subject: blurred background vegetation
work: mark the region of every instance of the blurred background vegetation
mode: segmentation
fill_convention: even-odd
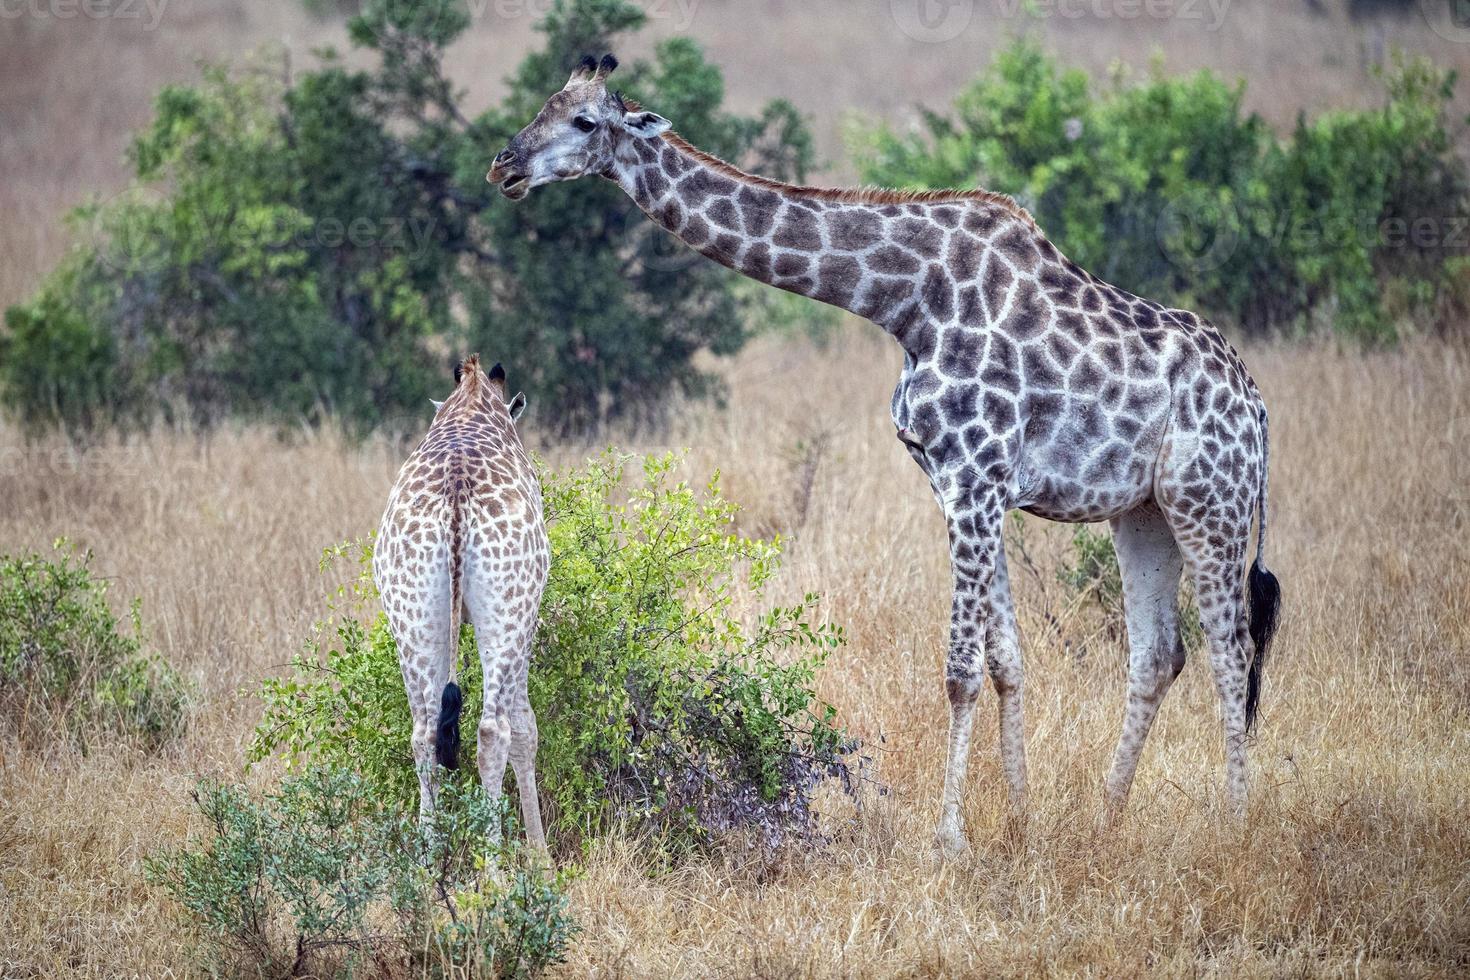
[[[348,24],[353,43],[379,56],[371,70],[349,69],[330,51],[305,72],[207,70],[202,82],[164,87],[151,125],[134,139],[128,154],[139,186],[154,190],[76,211],[74,221],[90,233],[28,301],[7,311],[0,372],[6,402],[28,424],[142,422],[158,417],[208,424],[231,414],[311,421],[331,414],[360,430],[423,408],[443,390],[447,364],[469,350],[484,350],[513,364],[515,382],[532,392],[552,430],[567,432],[610,418],[644,418],[673,394],[704,395],[711,377],[693,364],[696,352],[732,353],[746,337],[745,304],[711,264],[690,262],[660,239],[615,186],[584,181],[516,207],[495,206],[483,175],[492,156],[566,80],[566,52],[610,49],[617,35],[642,25],[644,13],[624,0],[583,0],[554,6],[540,25],[545,44],[520,64],[506,100],[471,119],[442,69],[442,51],[469,23],[465,6],[448,0],[422,4],[368,3]],[[810,137],[791,105],[776,101],[749,118],[724,112],[722,77],[689,39],[669,39],[619,75],[629,94],[676,114],[689,138],[727,158],[779,177],[802,179],[811,159]]]
[[[1245,333],[1298,332],[1318,327],[1368,341],[1393,339],[1401,327],[1436,328],[1464,319],[1470,299],[1465,162],[1453,151],[1450,111],[1456,76],[1425,59],[1396,53],[1381,71],[1382,105],[1372,109],[1331,111],[1311,121],[1300,115],[1288,138],[1279,139],[1260,116],[1242,111],[1245,82],[1231,83],[1206,70],[1187,77],[1166,77],[1157,62],[1146,78],[1134,81],[1118,70],[1109,86],[1094,86],[1083,71],[1062,68],[1036,44],[1023,37],[955,98],[951,113],[925,112],[921,131],[897,135],[888,125],[854,126],[849,140],[864,179],[876,184],[928,188],[981,185],[1007,190],[1030,208],[1042,228],[1072,260],[1110,283],[1173,305],[1194,307]]]
[[[742,282],[657,231],[611,184],[586,180],[546,190],[513,207],[495,199],[482,176],[493,154],[539,107],[581,52],[625,49],[649,21],[648,10],[627,0],[557,0],[543,6],[536,39],[492,105],[475,114],[446,69],[447,51],[472,25],[471,8],[458,0],[361,0],[347,23],[352,52],[321,51],[305,69],[278,55],[201,71],[156,93],[151,121],[130,141],[131,190],[72,212],[72,245],[29,298],[8,308],[0,335],[0,402],[30,429],[181,423],[205,427],[234,416],[293,426],[334,418],[353,431],[420,427],[453,359],[472,349],[504,362],[531,396],[538,423],[554,435],[585,433],[606,422],[656,423],[679,397],[719,397],[719,384],[704,356],[733,354],[755,330],[831,331],[833,311]],[[1249,83],[1206,71],[1171,76],[1161,54],[1140,78],[1115,64],[1101,82],[1022,32],[941,108],[923,108],[909,128],[869,115],[847,116],[838,174],[894,187],[986,187],[1016,195],[1065,253],[1107,280],[1155,299],[1199,309],[1239,334],[1335,333],[1356,342],[1389,343],[1405,332],[1462,332],[1470,311],[1470,211],[1454,72],[1423,57],[1383,53],[1367,104],[1321,112],[1284,127],[1247,108]],[[812,119],[802,116],[803,91],[739,112],[727,108],[723,74],[694,39],[676,32],[619,70],[618,85],[667,117],[695,144],[759,173],[801,182],[818,163]],[[1350,16],[1394,17],[1396,5],[1383,4]]]

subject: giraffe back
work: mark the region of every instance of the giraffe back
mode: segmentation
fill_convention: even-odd
[[[511,417],[498,364],[487,376],[473,357],[462,366],[455,391],[441,406],[427,435],[400,470],[381,523],[374,558],[374,578],[403,659],[406,680],[421,672],[425,688],[431,689],[445,653],[451,649],[464,608],[477,627],[517,637],[528,650],[550,561],[539,484]]]

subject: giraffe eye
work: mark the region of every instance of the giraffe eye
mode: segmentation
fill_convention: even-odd
[[[593,120],[586,117],[579,116],[574,118],[573,123],[576,128],[584,133],[590,133],[596,129],[597,123]]]

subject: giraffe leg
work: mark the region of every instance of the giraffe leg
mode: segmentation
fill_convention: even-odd
[[[546,844],[540,809],[535,770],[535,758],[539,741],[536,720],[526,691],[526,670],[522,669],[512,711],[509,757],[516,779],[522,817],[527,838],[532,847],[544,852]]]
[[[410,745],[420,789],[419,813],[421,825],[427,827],[436,807],[439,776],[435,750],[435,741],[440,697],[447,675],[447,665],[442,663],[442,656],[419,655],[413,646],[406,644],[400,647],[400,667],[411,709],[412,725]],[[408,635],[406,630],[399,635]]]
[[[437,797],[438,777],[434,746],[435,724],[427,704],[420,698],[411,698],[413,721],[411,747],[420,788],[420,824],[427,827],[435,809]]]
[[[949,648],[946,660],[946,689],[951,713],[942,807],[935,840],[945,857],[958,857],[968,849],[961,813],[975,707],[984,677],[986,625],[990,610],[990,591],[1000,550],[1000,529],[1004,512],[998,488],[988,487],[978,491],[961,490],[946,502],[954,580]],[[1020,740],[1020,702],[1019,671],[999,663],[997,690],[1002,692],[1001,720],[1003,732],[1014,733],[1017,746]],[[1024,790],[1024,761],[1017,772]]]
[[[507,640],[505,627],[487,609],[472,601],[477,608],[475,636],[482,670],[482,702],[477,734],[477,768],[484,791],[494,804],[503,798],[505,773],[509,761],[512,737],[513,680],[512,667],[515,654]]]
[[[1209,644],[1211,667],[1220,701],[1226,756],[1226,800],[1236,818],[1244,818],[1247,797],[1246,708],[1248,672],[1254,648],[1248,634],[1243,589],[1244,561],[1248,545],[1252,502],[1246,490],[1234,488],[1204,495],[1204,507],[1165,509],[1187,567],[1194,581],[1201,622]]]
[[[986,636],[986,667],[998,695],[999,743],[1002,767],[1008,783],[1009,801],[1014,815],[1024,812],[1027,794],[1027,779],[1022,698],[1023,669],[1018,632],[1010,590],[1004,548],[998,544],[995,574],[989,592],[989,613]]]
[[[492,802],[499,801],[503,795],[503,784],[511,747],[511,715],[506,694],[502,685],[492,679],[491,670],[485,669],[484,694],[477,736],[477,766],[483,788]]]
[[[1113,535],[1122,577],[1129,646],[1128,692],[1123,724],[1110,771],[1104,785],[1106,804],[1104,823],[1110,822],[1124,807],[1142,750],[1164,697],[1184,665],[1185,657],[1179,633],[1177,596],[1183,561],[1165,516],[1151,502],[1113,520]]]
[[[1221,704],[1221,716],[1226,752],[1226,799],[1232,813],[1237,819],[1244,819],[1247,798],[1246,703],[1248,669],[1253,648],[1247,632],[1240,582],[1241,560],[1231,561],[1218,560],[1204,564],[1195,574],[1202,624],[1210,645],[1210,662]]]

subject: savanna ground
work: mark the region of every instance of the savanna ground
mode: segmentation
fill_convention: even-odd
[[[873,328],[852,322],[825,347],[768,337],[728,365],[728,409],[689,408],[657,443],[688,447],[692,479],[720,469],[745,531],[793,536],[772,599],[818,590],[852,640],[834,655],[819,687],[873,751],[888,793],[857,812],[834,803],[831,847],[760,867],[710,859],[652,876],[627,843],[594,848],[571,897],[583,927],[564,975],[642,976],[1139,974],[1452,976],[1470,972],[1470,463],[1470,356],[1428,342],[1381,354],[1325,346],[1249,346],[1243,351],[1273,413],[1271,561],[1286,599],[1253,754],[1254,797],[1244,830],[1220,822],[1222,758],[1213,687],[1203,656],[1194,655],[1161,711],[1123,824],[1107,835],[1093,831],[1101,780],[1121,721],[1126,653],[1063,601],[1054,576],[1071,531],[1027,519],[1028,568],[1011,553],[1026,648],[1032,812],[1025,834],[1008,836],[989,694],[965,813],[975,852],[969,864],[941,866],[930,851],[947,717],[941,682],[949,583],[943,528],[924,479],[894,438],[886,410],[898,354]],[[44,550],[58,534],[96,551],[94,568],[114,581],[114,597],[140,595],[153,646],[197,683],[201,700],[185,739],[152,758],[127,747],[31,752],[0,742],[0,976],[180,976],[198,971],[189,933],[140,874],[141,858],[189,830],[188,793],[198,773],[237,777],[258,706],[250,692],[295,651],[321,608],[320,547],[373,528],[405,447],[377,441],[353,447],[323,432],[283,439],[259,430],[157,435],[78,451],[58,438],[31,444],[0,429],[0,545]],[[544,444],[532,409],[527,442],[557,464],[580,461],[586,448]]]

